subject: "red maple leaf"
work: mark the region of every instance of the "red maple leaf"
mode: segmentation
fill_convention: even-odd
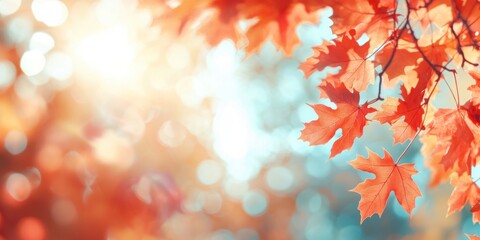
[[[417,173],[414,164],[396,164],[390,154],[384,149],[384,158],[380,158],[377,154],[369,150],[367,159],[359,155],[354,161],[348,162],[356,169],[375,174],[375,178],[367,180],[357,185],[352,191],[360,194],[361,198],[358,206],[361,216],[361,222],[374,214],[381,216],[386,206],[389,195],[393,191],[400,205],[410,214],[415,206],[415,199],[422,195],[416,183],[413,181],[412,176]]]
[[[328,84],[321,87],[326,93],[331,101],[337,105],[336,109],[320,104],[311,106],[320,118],[305,124],[305,129],[302,130],[300,139],[307,141],[312,145],[324,144],[334,137],[335,133],[338,129],[342,129],[342,135],[339,139],[335,141],[332,148],[330,157],[334,157],[345,149],[350,149],[354,142],[355,138],[361,137],[363,133],[363,129],[367,124],[366,115],[376,110],[369,107],[367,104],[359,105],[359,93],[355,91],[351,92],[342,84],[338,87]]]
[[[369,84],[374,80],[374,64],[368,59],[369,42],[368,42],[361,46],[359,45],[354,37],[355,34],[353,30],[349,35],[344,35],[339,41],[338,39],[334,40],[334,44],[330,43],[314,48],[314,54],[299,66],[307,78],[316,71],[321,71],[327,67],[341,67],[340,71],[333,76],[326,79],[325,80],[336,86],[343,84],[347,87],[348,90],[362,91],[366,89]]]
[[[402,84],[401,89],[401,95],[403,99],[391,98],[387,98],[385,102],[381,105],[383,110],[376,113],[375,119],[382,123],[388,123],[391,125],[394,132],[394,143],[402,143],[409,139],[413,139],[417,131],[422,127],[424,111],[423,106],[424,98],[424,94],[423,90],[419,90],[416,86],[409,94],[406,89]]]
[[[388,63],[391,62],[385,70],[384,69],[385,73],[382,77],[386,80],[394,82],[388,85],[394,85],[398,80],[406,78],[406,72],[405,68],[416,65],[418,58],[413,50],[405,49],[399,49],[393,43],[387,45],[378,52],[375,56],[374,64],[382,65],[382,68],[385,68]],[[391,57],[394,53],[393,58]],[[392,58],[392,60],[389,59]]]

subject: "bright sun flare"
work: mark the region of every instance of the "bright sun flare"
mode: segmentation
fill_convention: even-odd
[[[78,42],[78,46],[76,49],[76,54],[85,66],[92,70],[92,73],[97,74],[104,80],[108,82],[117,83],[125,82],[132,77],[133,73],[134,64],[135,48],[129,37],[128,29],[121,25],[117,25],[100,32],[95,33],[84,38]]]

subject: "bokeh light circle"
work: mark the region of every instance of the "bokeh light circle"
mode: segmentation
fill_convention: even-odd
[[[220,164],[216,161],[212,160],[206,160],[201,162],[197,169],[197,177],[202,183],[207,185],[211,185],[219,181],[222,175],[222,168]]]
[[[243,208],[246,213],[251,216],[259,216],[263,214],[267,209],[268,205],[268,200],[265,194],[262,192],[258,190],[253,190],[248,192],[247,192],[243,198],[242,203]]]

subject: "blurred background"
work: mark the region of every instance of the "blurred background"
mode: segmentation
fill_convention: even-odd
[[[318,98],[317,86],[326,73],[316,73],[307,80],[297,66],[314,52],[310,48],[335,37],[331,35],[331,9],[319,10],[319,23],[300,25],[296,30],[301,42],[289,58],[269,40],[255,54],[245,54],[245,48],[226,38],[212,47],[203,36],[186,31],[179,35],[168,29],[168,21],[157,16],[179,4],[173,1],[107,0],[94,1],[52,0],[0,0],[0,239],[226,239],[464,239],[463,232],[475,233],[468,211],[445,217],[451,186],[445,184],[428,190],[429,175],[420,152],[420,144],[415,143],[405,158],[407,162],[414,162],[421,173],[414,176],[424,196],[418,199],[414,215],[410,218],[392,197],[381,219],[373,216],[361,225],[357,207],[359,196],[349,190],[369,175],[354,171],[347,163],[358,154],[365,155],[367,147],[379,153],[386,147],[395,158],[403,151],[405,145],[393,146],[389,127],[373,123],[366,128],[364,137],[356,141],[354,148],[328,160],[330,146],[310,147],[298,139],[304,123],[317,118],[307,103],[332,104]],[[372,87],[363,97],[376,94],[376,87]],[[394,88],[389,94],[398,94]]]

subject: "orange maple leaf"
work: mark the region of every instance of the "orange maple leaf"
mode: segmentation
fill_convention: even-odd
[[[359,45],[354,37],[355,33],[356,32],[352,31],[348,35],[344,35],[339,41],[338,39],[334,40],[334,44],[330,43],[316,47],[314,47],[314,54],[299,66],[307,78],[316,71],[321,71],[327,67],[341,67],[340,71],[333,77],[324,79],[336,86],[344,83],[348,90],[362,91],[366,89],[369,84],[373,81],[375,76],[374,69],[374,64],[368,59],[369,42],[368,42],[361,46]]]
[[[369,0],[368,3],[359,1],[330,0],[327,4],[333,8],[333,15],[331,18],[333,22],[332,28],[333,32],[340,35],[353,29],[357,32],[358,36],[363,34],[367,34],[370,40],[370,50],[372,51],[376,49],[384,43],[394,29],[394,20],[396,17],[394,10],[396,5],[395,1],[389,1],[373,0]]]
[[[448,207],[447,216],[452,214],[463,209],[468,200],[471,206],[473,206],[480,200],[480,190],[476,184],[472,181],[471,176],[465,174],[460,177],[458,175],[454,175],[451,180],[451,185],[455,186],[448,201]]]
[[[320,104],[311,106],[320,118],[305,124],[305,128],[301,132],[301,139],[308,142],[312,145],[324,144],[334,137],[335,133],[338,129],[342,129],[342,135],[339,139],[335,141],[332,148],[330,157],[334,157],[345,149],[350,149],[354,142],[355,138],[362,136],[363,132],[363,128],[367,125],[366,115],[376,110],[374,108],[370,108],[367,104],[359,105],[359,93],[355,91],[353,92],[348,91],[343,84],[337,87],[328,84],[319,87],[325,91],[331,101],[335,103],[338,108],[334,109]]]
[[[199,27],[199,31],[203,33],[209,43],[214,46],[220,43],[224,39],[230,38],[236,43],[241,32],[237,22],[240,21],[239,1],[233,2],[229,0],[213,0],[210,4],[210,9],[214,10],[210,15],[203,19],[203,25]]]
[[[386,73],[382,76],[385,80],[392,81],[389,85],[395,86],[396,80],[405,79],[406,77],[406,72],[405,68],[411,66],[416,66],[418,58],[417,54],[413,51],[408,49],[400,49],[393,43],[387,45],[378,52],[375,56],[374,62],[378,65],[382,65],[382,68],[385,68],[388,62],[390,62],[388,68],[384,70]],[[392,60],[390,61],[392,54],[394,54]]]
[[[379,111],[376,115],[374,119],[378,120],[381,123],[389,123],[394,131],[394,143],[402,143],[409,139],[413,139],[417,131],[422,127],[424,111],[423,107],[424,95],[423,89],[413,88],[409,94],[403,84],[401,87],[401,95],[403,99],[391,98],[387,98],[385,102],[382,105],[383,111]]]
[[[478,149],[480,130],[478,126],[474,123],[470,117],[470,113],[469,108],[465,107],[471,102],[467,102],[465,105],[458,109],[439,109],[435,114],[434,120],[428,125],[429,132],[426,134],[436,136],[438,142],[449,143],[445,149],[437,148],[437,150],[444,153],[441,162],[444,165],[445,169],[450,169],[458,167],[458,173],[470,172],[472,166],[476,164],[478,156]]]
[[[302,22],[317,23],[320,16],[318,10],[326,6],[323,2],[315,2],[311,0],[266,0],[262,1],[252,0],[185,0],[179,2],[179,5],[164,14],[161,20],[163,26],[178,33],[182,33],[187,29],[191,31],[201,33],[211,45],[216,45],[224,39],[230,38],[240,46],[244,46],[245,42],[249,42],[246,48],[247,53],[252,53],[259,50],[266,41],[271,39],[276,46],[283,50],[286,55],[291,55],[295,47],[300,41],[296,33],[296,29]],[[243,25],[246,27],[239,27]]]
[[[381,216],[385,208],[390,192],[393,191],[400,204],[410,215],[415,206],[415,199],[422,196],[417,184],[413,181],[412,176],[418,172],[414,167],[414,164],[396,164],[390,154],[384,149],[384,158],[382,158],[372,151],[368,150],[368,157],[366,158],[359,156],[354,160],[348,163],[356,169],[375,174],[375,178],[367,180],[357,185],[352,191],[360,194],[361,198],[358,206],[361,216],[361,223],[367,218],[376,213]]]
[[[293,53],[294,47],[300,43],[300,41],[296,33],[296,29],[299,24],[305,22],[313,23],[317,22],[319,18],[319,14],[315,11],[319,9],[321,5],[310,5],[308,8],[298,0],[265,0],[261,1],[255,0],[245,0],[245,3],[240,6],[247,19],[254,19],[258,20],[246,30],[246,36],[248,40],[247,53],[258,51],[265,41],[272,39],[273,43],[282,50],[289,56]]]

